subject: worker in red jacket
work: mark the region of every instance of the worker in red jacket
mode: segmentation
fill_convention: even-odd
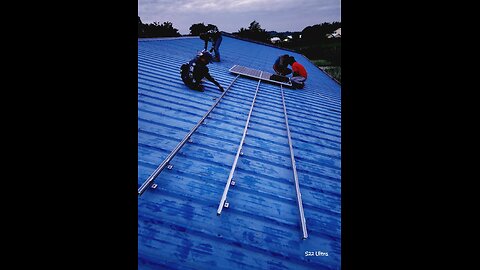
[[[308,76],[307,72],[303,65],[302,65],[298,62],[297,62],[293,56],[290,56],[289,61],[289,63],[292,67],[292,77],[290,78],[293,86],[297,88],[302,89]]]

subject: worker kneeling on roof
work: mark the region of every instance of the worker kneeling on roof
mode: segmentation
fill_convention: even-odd
[[[307,78],[307,72],[303,65],[297,62],[293,56],[290,56],[288,61],[289,63],[292,67],[292,76],[290,79],[292,83],[292,87],[293,86],[297,88],[302,89]]]
[[[290,56],[287,54],[283,55],[282,55],[277,58],[273,66],[273,70],[275,71],[276,75],[286,76],[292,72],[293,71],[288,68],[289,60]]]
[[[203,78],[206,78],[217,86],[221,92],[224,92],[224,88],[209,74],[209,70],[207,65],[212,62],[212,55],[207,51],[201,51],[195,58],[188,62],[182,65],[180,70],[182,81],[191,89],[203,92],[204,88],[201,83]]]

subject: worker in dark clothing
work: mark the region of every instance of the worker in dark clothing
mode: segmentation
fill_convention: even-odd
[[[298,63],[292,55],[290,58],[289,56],[288,62],[292,67],[292,71],[293,73],[291,78],[290,79],[292,83],[292,86],[297,87],[295,88],[301,89],[303,88],[308,75],[306,70],[303,65],[302,66],[299,62]]]
[[[289,60],[290,55],[286,54],[277,58],[273,66],[273,68],[276,74],[279,75],[285,76],[293,72],[292,71],[292,70],[288,68]]]
[[[200,34],[200,38],[205,42],[204,46],[204,50],[207,50],[209,40],[210,41],[212,42],[212,46],[210,50],[210,54],[213,50],[215,54],[212,61],[219,62],[220,60],[220,55],[219,48],[222,41],[222,36],[220,31],[209,30],[208,32]]]
[[[206,78],[217,86],[221,92],[225,92],[224,91],[223,87],[209,74],[209,70],[207,66],[212,60],[212,55],[207,51],[201,51],[195,58],[188,62],[182,65],[180,70],[182,81],[191,89],[203,92],[204,88],[201,82],[203,78]]]

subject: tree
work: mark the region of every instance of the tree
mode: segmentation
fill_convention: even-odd
[[[255,32],[259,32],[264,31],[261,27],[259,23],[254,20],[254,21],[250,23],[250,25],[248,29],[251,31]]]
[[[330,23],[326,22],[324,23],[306,27],[302,32],[302,39],[306,42],[319,42],[323,41],[327,39],[327,35],[332,33],[333,32],[337,29],[341,27],[341,23],[340,22],[336,22]]]
[[[265,31],[267,30],[261,28],[260,24],[256,21],[255,20],[249,24],[251,25],[246,29],[242,27],[237,33],[233,33],[236,35],[246,38],[262,42],[269,42],[269,33]]]
[[[140,38],[166,37],[175,37],[182,36],[178,33],[178,29],[174,28],[171,22],[165,22],[161,24],[159,22],[155,22],[150,24],[143,24],[141,21],[140,17],[138,17],[139,28],[139,32],[138,34]]]
[[[164,22],[159,28],[160,36],[163,37],[171,37],[182,36],[178,33],[178,29],[174,28],[172,23],[167,21],[168,22]]]
[[[138,17],[138,36],[141,37],[144,35],[144,30],[145,32],[144,25],[141,20],[139,16]]]
[[[212,24],[208,24],[206,27],[207,32],[208,31],[212,30],[216,32],[220,30],[218,28],[217,26]]]
[[[191,36],[192,35],[197,36],[201,33],[203,33],[207,31],[207,27],[203,22],[201,23],[194,24],[189,28]]]
[[[203,22],[201,23],[194,24],[189,28],[190,32],[190,36],[191,35],[197,36],[210,30],[217,31],[218,31],[218,27],[217,26],[212,24],[208,24],[206,27]]]
[[[300,47],[299,52],[305,55],[310,59],[319,59],[328,61],[331,65],[336,66],[341,66],[341,40],[337,39],[329,39],[328,35],[334,32],[336,29],[341,28],[341,22],[335,22],[331,23],[325,22],[324,23],[311,26],[304,28],[302,32],[302,37],[296,46]]]

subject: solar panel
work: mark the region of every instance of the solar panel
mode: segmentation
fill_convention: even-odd
[[[242,75],[257,79],[259,79],[276,83],[289,86],[293,86],[289,78],[285,76],[278,75],[267,72],[254,69],[238,65],[234,65],[229,71],[233,73]]]

